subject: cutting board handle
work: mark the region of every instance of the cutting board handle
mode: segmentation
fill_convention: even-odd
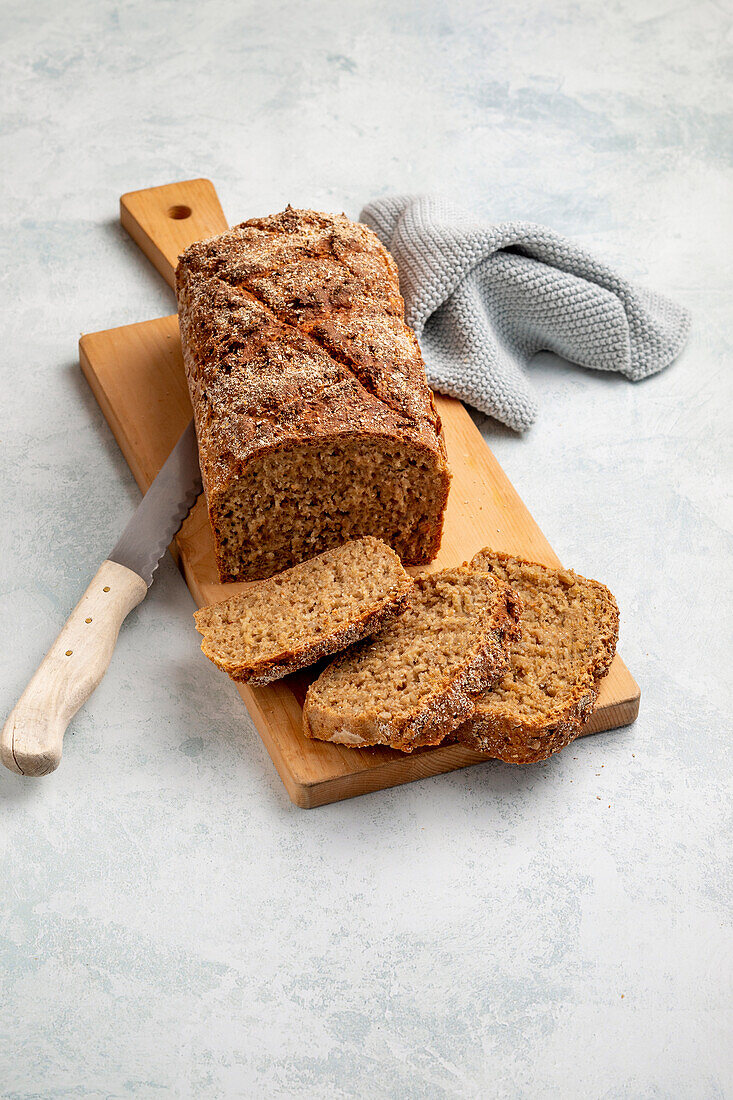
[[[193,242],[224,232],[229,227],[212,182],[207,179],[194,179],[126,193],[120,198],[120,219],[123,226],[171,287],[175,287],[175,269],[179,255]]]

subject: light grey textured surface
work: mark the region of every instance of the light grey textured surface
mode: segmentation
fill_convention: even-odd
[[[453,201],[436,195],[389,196],[370,201],[361,213],[361,220],[374,229],[397,263],[407,320],[420,339],[430,386],[521,432],[533,424],[539,411],[527,375],[532,358],[539,352],[552,352],[575,364],[597,370],[617,372],[632,381],[641,381],[669,365],[685,347],[691,320],[685,308],[647,288],[632,285],[626,277],[580,246],[546,226],[519,220],[498,223],[484,222]]]
[[[292,807],[231,685],[200,655],[189,595],[169,559],[124,629],[108,677],[74,723],[60,771],[41,781],[0,774],[0,1094],[6,1097],[721,1097],[731,1095],[730,674],[731,290],[729,60],[731,21],[724,4],[649,0],[611,3],[342,3],[4,2],[2,51],[3,271],[2,709],[9,708],[133,508],[139,494],[77,366],[78,333],[170,313],[172,296],[116,224],[119,193],[181,177],[211,176],[232,221],[297,204],[356,213],[374,195],[421,190],[453,194],[493,221],[520,217],[552,226],[693,311],[696,331],[678,364],[637,386],[541,356],[530,368],[542,415],[523,438],[481,418],[485,436],[565,563],[609,583],[622,609],[622,653],[643,687],[641,716],[633,729],[587,739],[544,765],[521,770],[495,763],[311,812]]]

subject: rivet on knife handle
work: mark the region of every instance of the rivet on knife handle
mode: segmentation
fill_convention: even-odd
[[[11,770],[27,776],[43,776],[56,769],[61,759],[64,733],[72,717],[100,683],[109,665],[121,625],[128,613],[141,602],[147,592],[147,584],[137,573],[113,561],[105,560],[9,716],[0,736],[0,760]]]

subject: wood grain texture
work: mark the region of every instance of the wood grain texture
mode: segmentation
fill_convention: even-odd
[[[80,362],[85,375],[142,491],[147,489],[192,415],[183,368],[176,315],[84,336],[80,343]],[[306,740],[301,733],[301,701],[309,679],[302,673],[265,687],[237,686],[293,802],[302,807],[312,807],[474,764],[487,759],[474,751],[460,746],[435,747],[404,755],[389,749],[356,749]],[[441,551],[431,570],[461,563],[486,545],[550,565],[560,563],[460,402],[438,396],[437,403],[444,425],[453,478]],[[246,584],[221,586],[218,582],[210,530],[203,497],[188,516],[176,540],[183,572],[199,607],[246,588]],[[639,688],[618,655],[602,687],[595,713],[584,733],[598,732],[633,722],[638,712]]]
[[[228,226],[211,180],[197,179],[127,193],[120,198],[120,222],[172,288],[175,283],[174,275],[178,257],[192,242],[223,232]]]
[[[25,776],[42,776],[56,770],[61,760],[64,733],[72,717],[100,683],[110,663],[121,625],[127,615],[147,594],[147,585],[133,570],[106,559],[102,564],[10,714],[0,736],[0,760],[9,769]]]

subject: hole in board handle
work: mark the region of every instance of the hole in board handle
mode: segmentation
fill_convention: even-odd
[[[172,205],[167,212],[170,219],[177,220],[184,220],[191,216],[192,211],[190,207],[186,205]]]

